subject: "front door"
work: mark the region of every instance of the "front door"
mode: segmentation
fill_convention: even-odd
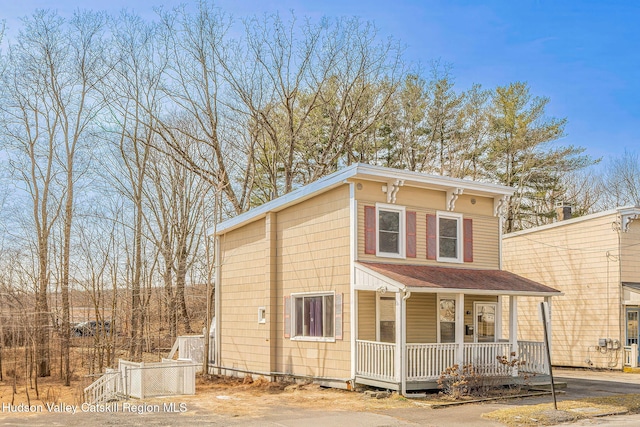
[[[629,346],[633,344],[639,344],[639,326],[640,308],[627,308],[626,313],[626,345]],[[638,359],[639,357],[638,363],[640,363],[640,352],[639,352]]]
[[[497,303],[477,302],[474,305],[474,318],[475,342],[496,342],[495,330],[496,330],[495,326]]]

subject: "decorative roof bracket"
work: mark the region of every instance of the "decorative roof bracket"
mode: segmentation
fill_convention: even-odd
[[[396,199],[398,191],[399,191],[400,187],[404,185],[404,180],[397,179],[397,180],[390,182],[387,184],[382,186],[382,192],[386,193],[387,197],[387,203],[396,203]]]
[[[501,197],[495,197],[494,200],[494,216],[503,216],[506,209],[508,200],[509,200],[509,195],[504,195]]]
[[[459,196],[463,193],[464,189],[462,188],[454,188],[447,190],[447,197],[446,201],[447,201],[446,209],[449,211],[453,211],[455,207],[455,204]]]
[[[621,215],[622,227],[622,231],[625,232],[625,233],[629,231],[630,224],[634,221],[638,219],[640,219],[640,214],[635,213],[637,214],[623,214]]]

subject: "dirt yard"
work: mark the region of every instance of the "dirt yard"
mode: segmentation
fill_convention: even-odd
[[[252,417],[264,413],[269,409],[275,407],[302,408],[320,410],[339,410],[372,411],[413,406],[410,401],[395,394],[388,398],[378,399],[369,397],[363,393],[326,388],[313,384],[272,383],[262,378],[253,379],[249,377],[242,379],[222,377],[214,377],[207,379],[198,377],[195,396],[178,396],[167,398],[145,399],[144,402],[151,405],[160,404],[169,400],[176,404],[185,403],[187,407],[196,407],[200,410],[233,417]],[[0,382],[0,404],[9,403],[13,405],[38,405],[55,404],[82,405],[82,388],[88,381],[75,380],[71,387],[63,387],[58,380],[49,378],[39,379],[38,386],[40,398],[36,398],[36,389],[19,383],[14,394],[12,381]]]

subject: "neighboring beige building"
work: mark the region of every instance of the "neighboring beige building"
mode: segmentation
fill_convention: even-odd
[[[554,300],[551,310],[552,324],[552,364],[565,366],[622,369],[623,365],[636,366],[638,361],[637,346],[639,337],[638,322],[640,311],[640,230],[640,207],[626,207],[600,213],[569,219],[551,224],[505,235],[503,239],[503,267],[507,270],[560,290],[565,295]],[[539,310],[534,302],[524,298],[519,301],[518,310],[531,314],[520,319],[519,332],[521,338],[536,339],[542,337],[540,322],[532,315]]]
[[[513,352],[528,362],[523,368],[542,372],[541,343],[516,342],[517,297],[526,296],[549,299],[560,292],[501,270],[500,251],[500,211],[513,190],[507,187],[365,165],[356,164],[220,224],[215,231],[217,248],[215,365],[222,374],[260,374],[270,378],[286,375],[309,378],[323,384],[348,388],[359,382],[403,391],[434,387],[440,372],[456,363],[474,363],[488,374],[511,375],[495,358]],[[503,331],[501,301],[509,302],[511,316]]]

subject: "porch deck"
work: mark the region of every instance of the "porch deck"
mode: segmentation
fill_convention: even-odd
[[[548,369],[545,362],[544,342],[518,341],[518,353],[512,357],[510,342],[484,343],[465,343],[463,347],[463,358],[458,358],[458,345],[454,343],[441,344],[431,343],[406,343],[404,372],[407,390],[416,390],[437,388],[437,380],[445,369],[456,364],[460,359],[464,365],[472,364],[479,373],[485,376],[504,378],[505,383],[512,382],[512,377],[521,372],[532,374],[548,374]],[[356,340],[356,382],[363,384],[398,390],[402,382],[396,344],[372,341]],[[520,362],[515,369],[499,361],[503,356],[508,362],[515,358]]]

